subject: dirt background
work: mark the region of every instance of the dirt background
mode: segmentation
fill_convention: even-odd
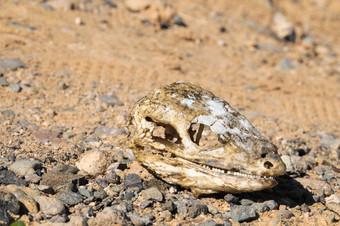
[[[134,103],[154,88],[180,80],[191,82],[211,91],[239,110],[268,138],[279,147],[282,155],[286,139],[303,138],[313,149],[317,149],[324,132],[340,138],[340,2],[335,0],[271,1],[258,0],[228,1],[223,0],[205,1],[167,1],[168,5],[151,1],[131,1],[132,6],[127,5],[125,1],[76,1],[0,0],[0,58],[18,58],[27,66],[14,71],[6,71],[4,75],[9,83],[14,83],[34,88],[15,92],[4,86],[0,88],[0,110],[14,110],[15,120],[23,119],[44,129],[58,129],[74,133],[89,132],[101,125],[117,128],[123,128],[128,114]],[[42,154],[33,138],[34,134],[11,130],[11,119],[1,117],[0,145],[8,145],[19,139],[23,140],[22,151],[16,155],[39,158]],[[273,17],[276,12],[281,12],[295,29],[296,37],[294,42],[282,39],[275,34]],[[99,101],[98,96],[114,93],[125,105],[111,107]],[[317,162],[333,161],[332,166],[340,168],[336,153],[320,154]],[[124,136],[117,136],[103,141],[120,148]],[[59,149],[47,154],[54,155],[71,151],[61,144]],[[271,222],[271,214],[266,212],[257,223]],[[321,214],[317,220],[320,225],[329,223],[327,216]],[[173,21],[175,15],[179,16],[186,26]],[[309,222],[311,218],[300,218],[295,224]],[[281,64],[283,59],[289,61],[288,68]],[[45,2],[54,8],[49,9]]]

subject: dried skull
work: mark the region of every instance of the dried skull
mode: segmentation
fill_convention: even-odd
[[[286,167],[278,155],[276,147],[259,133],[257,129],[242,115],[234,109],[225,101],[217,97],[210,92],[186,82],[177,82],[155,90],[137,102],[132,110],[128,121],[129,129],[128,141],[133,150],[136,157],[141,163],[168,183],[180,185],[191,189],[196,195],[220,192],[230,192],[235,193],[255,191],[273,187],[277,184],[273,176],[284,175]]]

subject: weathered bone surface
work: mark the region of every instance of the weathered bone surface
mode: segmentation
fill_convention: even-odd
[[[180,185],[186,188],[190,188],[196,195],[223,192],[230,192],[235,193],[255,191],[273,187],[277,184],[273,176],[283,175],[285,171],[285,165],[278,155],[276,147],[259,133],[257,129],[242,115],[234,109],[225,101],[217,97],[212,93],[192,84],[185,82],[177,82],[155,90],[137,102],[131,112],[128,122],[129,127],[128,142],[136,157],[141,163],[168,183]]]

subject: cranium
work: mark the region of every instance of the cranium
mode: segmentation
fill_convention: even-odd
[[[217,97],[212,93],[192,84],[185,82],[177,82],[154,90],[136,103],[132,110],[128,121],[129,129],[128,141],[133,150],[136,157],[142,164],[168,183],[180,185],[191,190],[196,195],[220,192],[228,192],[235,193],[256,191],[273,187],[278,183],[273,177],[285,174],[285,165],[277,154],[277,149],[272,143],[262,136],[256,128],[242,115],[225,101]]]

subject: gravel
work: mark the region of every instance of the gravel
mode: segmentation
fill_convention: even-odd
[[[62,201],[59,200],[54,198],[51,198],[43,196],[38,196],[34,198],[39,204],[40,208],[40,209],[44,214],[49,215],[60,215],[66,213],[66,209]]]

